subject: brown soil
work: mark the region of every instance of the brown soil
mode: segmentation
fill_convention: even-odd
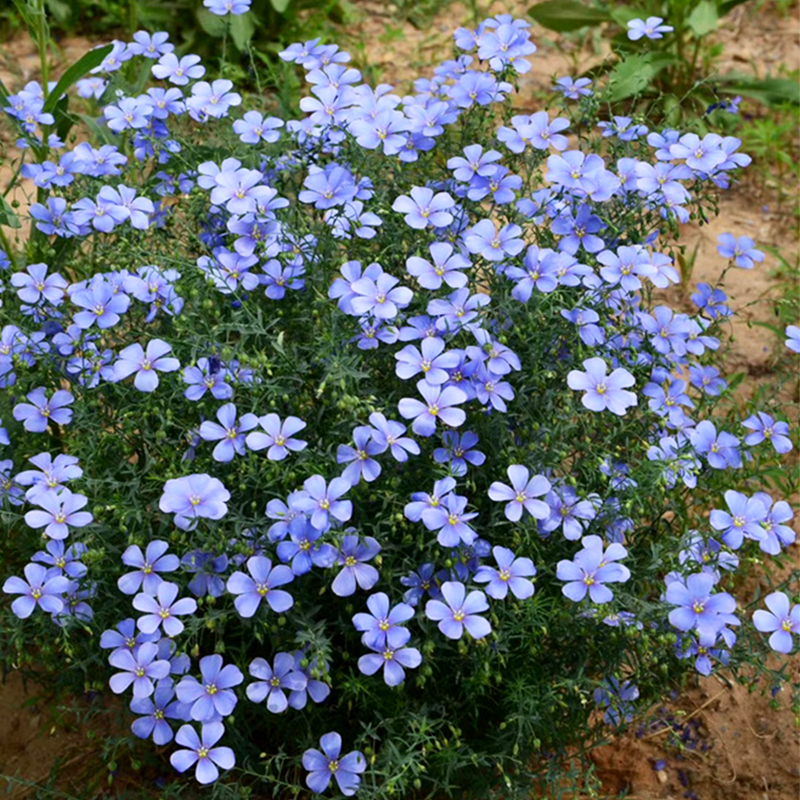
[[[800,796],[800,734],[785,691],[777,696],[781,709],[770,710],[768,687],[751,692],[741,685],[728,686],[715,676],[701,680],[665,708],[664,715],[689,731],[694,750],[669,746],[670,734],[651,726],[638,736],[632,731],[592,753],[605,793],[626,792],[629,800],[675,800],[692,796],[698,800],[798,800]],[[109,733],[107,722],[88,735],[85,729],[65,727],[63,719],[56,719],[32,686],[26,691],[19,676],[13,673],[0,688],[0,774],[43,784],[59,762],[64,770],[57,787],[82,799],[116,793],[122,781],[108,785],[97,739]],[[358,0],[359,19],[348,27],[348,37],[366,45],[355,61],[373,83],[388,82],[410,91],[407,75],[430,74],[432,66],[450,54],[452,28],[473,23],[465,6],[454,2],[424,31],[396,20],[384,0]],[[719,216],[703,227],[685,226],[681,239],[697,256],[689,286],[669,298],[674,305],[683,304],[699,282],[715,283],[724,264],[716,252],[716,237],[722,232],[750,235],[758,244],[774,246],[791,261],[798,255],[798,244],[787,215],[775,211],[775,196],[745,175],[743,185],[723,193]],[[777,17],[773,5],[747,2],[724,19],[718,35],[725,47],[721,71],[733,69],[761,76],[778,74],[783,64],[795,70],[800,62],[800,18],[795,7],[788,17]],[[755,271],[732,270],[723,285],[741,315],[732,323],[735,341],[728,357],[728,372],[746,371],[741,397],[747,397],[755,385],[772,383],[773,333],[748,323],[773,319],[774,304],[781,291],[770,275],[778,263],[771,253]],[[564,39],[539,30],[533,34],[539,48],[522,83],[521,106],[535,105],[534,94],[548,88],[554,76],[577,73],[603,58],[590,40]],[[15,87],[36,76],[38,62],[29,40],[21,37],[0,47],[0,80]],[[69,63],[91,46],[89,40],[74,37],[62,41],[63,63]],[[520,13],[530,5],[529,0],[490,3],[491,13]],[[8,797],[18,800],[30,795],[24,783],[6,779]],[[28,185],[10,196],[25,204],[32,192]],[[4,185],[10,173],[0,157],[0,180]],[[797,675],[800,659],[793,656],[790,673]],[[797,545],[791,550],[795,566],[800,562]],[[78,767],[72,780],[66,767]]]

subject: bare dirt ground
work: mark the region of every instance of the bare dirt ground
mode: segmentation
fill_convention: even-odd
[[[800,797],[800,734],[785,691],[777,696],[781,709],[771,710],[768,688],[750,693],[743,686],[727,686],[714,676],[701,680],[665,707],[661,717],[677,729],[676,738],[683,739],[682,753],[666,744],[671,735],[652,726],[637,737],[635,730],[595,752],[593,757],[606,793],[627,792],[629,800],[796,800]],[[85,730],[53,717],[46,704],[24,689],[18,675],[0,686],[0,772],[38,782],[45,781],[57,759],[64,766],[80,764],[82,776],[94,768],[99,774],[91,798],[119,792],[120,781],[108,787],[98,755],[98,744]],[[373,83],[388,81],[409,90],[408,75],[430,75],[435,64],[450,56],[453,27],[473,24],[466,6],[453,3],[424,30],[398,22],[384,0],[358,0],[359,18],[342,37],[343,44],[356,40],[364,43],[363,51],[356,50],[356,63]],[[716,252],[716,237],[722,232],[750,235],[758,244],[774,247],[791,260],[797,257],[798,245],[791,218],[777,205],[775,194],[745,174],[742,184],[722,194],[719,216],[703,227],[685,226],[681,236],[691,252],[697,246],[697,258],[687,291],[670,298],[678,306],[699,282],[715,283],[724,264]],[[733,322],[735,341],[727,359],[728,372],[748,372],[740,395],[747,398],[754,386],[774,383],[773,333],[748,323],[771,320],[781,288],[771,276],[778,265],[774,256],[770,254],[755,271],[733,270],[724,283],[734,307],[743,311]],[[794,68],[800,65],[800,15],[796,5],[788,17],[777,17],[773,5],[747,3],[736,8],[725,20],[717,35],[725,47],[720,70],[732,69],[762,76],[776,73],[781,64]],[[533,111],[537,93],[549,88],[553,77],[582,71],[604,57],[588,41],[566,40],[534,28],[534,38],[539,48],[516,103]],[[13,86],[37,76],[38,60],[29,40],[21,38],[0,47],[0,79]],[[72,62],[93,44],[78,36],[62,40],[63,64]],[[531,2],[492,2],[491,13],[522,13]],[[7,783],[8,796],[15,800],[29,796],[25,786]],[[0,151],[0,182],[4,186],[10,174]],[[32,188],[28,185],[11,197],[25,204]],[[78,785],[59,784],[62,791],[78,791]],[[757,576],[742,591],[752,596]],[[800,662],[795,656],[791,670],[796,676]],[[797,565],[799,549],[796,545],[791,553]],[[798,399],[796,381],[788,390]]]

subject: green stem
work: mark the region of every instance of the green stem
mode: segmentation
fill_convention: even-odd
[[[137,0],[128,0],[128,7],[129,27],[131,38],[137,30],[138,21],[137,18]]]
[[[48,93],[48,85],[49,71],[47,55],[48,28],[46,18],[44,0],[37,0],[37,24],[36,29],[37,47],[39,54],[41,74],[44,98],[47,99]]]

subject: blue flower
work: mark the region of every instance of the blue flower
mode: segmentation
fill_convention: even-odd
[[[793,325],[786,326],[785,333],[786,339],[785,344],[788,349],[793,352],[800,353],[800,327]]]
[[[202,398],[209,389],[214,398],[218,400],[228,399],[233,396],[233,388],[226,381],[227,374],[225,370],[212,368],[212,360],[204,357],[199,359],[196,366],[184,368],[183,379],[190,386],[183,392],[187,400],[196,401]]]
[[[67,425],[72,421],[73,411],[68,406],[74,402],[74,397],[69,391],[59,389],[55,391],[49,400],[46,395],[45,387],[39,387],[25,395],[29,403],[19,403],[13,407],[13,415],[16,420],[24,423],[24,427],[26,431],[38,433],[45,432],[50,422],[60,425]]]
[[[139,611],[145,612],[145,616],[140,617],[137,621],[137,626],[143,632],[147,634],[155,633],[160,626],[168,637],[178,636],[184,629],[184,623],[175,617],[194,613],[197,609],[197,602],[191,598],[183,598],[176,601],[179,589],[176,584],[162,581],[157,588],[155,597],[146,593],[137,594],[133,600],[133,607]]]
[[[248,434],[246,438],[247,449],[258,451],[268,447],[267,458],[275,461],[282,460],[288,455],[290,451],[297,452],[301,451],[307,447],[307,441],[293,438],[295,434],[302,430],[306,427],[306,423],[295,416],[287,416],[282,423],[277,414],[271,413],[258,418],[258,423],[264,431],[254,431]]]
[[[356,486],[362,478],[367,482],[371,482],[377,479],[381,472],[381,466],[372,456],[378,454],[386,449],[384,444],[372,440],[373,429],[368,425],[354,427],[353,436],[354,448],[347,445],[339,445],[337,449],[337,464],[348,463],[342,475],[352,486]]]
[[[67,591],[70,585],[69,579],[61,575],[53,575],[50,570],[39,564],[29,563],[24,568],[25,579],[14,576],[7,579],[3,586],[3,591],[8,594],[17,594],[22,595],[12,602],[12,611],[19,619],[27,619],[37,606],[47,613],[58,613],[63,609],[64,603],[59,595]]]
[[[513,595],[518,599],[529,599],[534,593],[534,585],[528,578],[536,575],[536,570],[531,559],[525,557],[517,558],[511,549],[499,546],[495,546],[492,551],[498,568],[485,565],[479,567],[474,577],[475,582],[488,584],[485,592],[494,599],[505,599],[510,588]]]
[[[291,569],[295,576],[299,576],[308,572],[315,566],[322,568],[331,568],[336,561],[338,551],[330,544],[318,542],[323,532],[313,527],[303,515],[290,521],[288,525],[290,540],[280,542],[276,550],[278,557],[285,562],[291,562]],[[297,493],[297,499],[303,500],[301,493]]]
[[[553,90],[563,94],[566,99],[579,100],[581,96],[590,96],[594,93],[588,88],[592,82],[589,78],[582,78],[574,79],[569,76],[565,76],[556,80]]]
[[[468,277],[459,270],[471,267],[469,260],[458,252],[454,254],[452,245],[448,243],[437,242],[429,246],[432,262],[417,256],[409,257],[406,262],[406,268],[409,274],[415,276],[422,287],[431,290],[437,290],[444,283],[455,289],[468,285]]]
[[[593,603],[601,604],[613,600],[613,593],[604,583],[625,582],[631,577],[628,567],[614,562],[627,556],[627,551],[620,543],[613,543],[604,549],[603,540],[597,535],[582,537],[583,549],[577,553],[572,561],[562,560],[558,562],[556,574],[558,579],[566,582],[562,589],[563,594],[575,602],[580,602],[588,593]]]
[[[455,407],[467,401],[467,396],[462,390],[454,386],[434,386],[424,380],[417,383],[417,389],[423,397],[425,402],[410,398],[402,398],[398,404],[398,410],[405,419],[413,419],[412,428],[418,435],[426,437],[434,434],[437,420],[452,427],[458,427],[465,421],[466,415],[464,411]]]
[[[724,618],[736,610],[736,601],[730,594],[722,593],[711,594],[711,590],[716,581],[715,576],[707,572],[702,572],[689,575],[685,582],[679,578],[668,583],[665,597],[666,601],[676,607],[669,613],[669,622],[680,631],[689,631],[696,628],[700,636],[717,633],[727,622]]]
[[[28,526],[35,529],[44,528],[43,534],[51,538],[61,540],[68,536],[70,527],[84,527],[93,521],[93,515],[88,512],[79,510],[88,504],[88,498],[80,494],[74,494],[68,489],[64,488],[58,493],[39,493],[31,501],[41,508],[28,511],[25,515],[25,521]]]
[[[370,613],[357,613],[353,618],[353,623],[356,629],[362,633],[362,643],[371,648],[378,649],[386,645],[392,648],[400,647],[408,641],[407,631],[399,626],[414,616],[414,610],[412,606],[406,603],[400,603],[391,608],[389,598],[384,592],[371,594],[367,601],[367,606]]]
[[[153,742],[157,745],[162,746],[173,740],[173,731],[166,719],[173,719],[187,721],[185,714],[185,707],[179,702],[173,699],[175,694],[171,679],[162,679],[157,685],[152,698],[133,698],[130,704],[130,709],[133,713],[142,715],[132,723],[131,729],[135,736],[147,740],[152,734]]]
[[[407,461],[409,453],[417,455],[421,452],[419,446],[412,438],[404,436],[407,427],[394,420],[388,420],[381,412],[373,412],[369,418],[372,428],[372,443],[378,446],[377,454],[389,449],[394,459],[401,463]]]
[[[719,235],[717,251],[720,255],[733,261],[735,266],[745,269],[754,269],[754,262],[762,262],[765,256],[763,252],[755,248],[753,240],[747,236],[736,237],[729,233]]]
[[[762,541],[766,537],[766,533],[761,524],[766,518],[768,514],[768,509],[759,497],[755,496],[749,498],[738,492],[729,489],[725,494],[725,499],[730,513],[717,509],[713,509],[710,514],[710,523],[715,530],[722,531],[722,541],[729,547],[736,549],[741,547],[744,537],[758,541]]]
[[[365,562],[371,560],[380,552],[381,548],[377,541],[371,537],[365,537],[362,543],[357,535],[346,535],[343,540],[337,558],[337,564],[343,567],[337,575],[332,584],[332,591],[338,596],[343,597],[352,595],[356,589],[356,585],[365,590],[371,589],[379,579],[378,570]]]
[[[480,441],[477,435],[471,431],[466,431],[461,434],[455,431],[444,430],[442,434],[442,440],[444,447],[435,449],[432,456],[437,463],[448,464],[451,474],[458,477],[465,475],[469,464],[480,466],[485,462],[486,456],[481,451],[470,449]]]
[[[109,686],[115,694],[120,694],[132,685],[134,698],[141,698],[150,696],[154,690],[153,680],[161,680],[167,677],[170,671],[170,665],[168,661],[158,658],[158,646],[152,642],[144,642],[132,650],[118,648],[109,655],[109,663],[123,671],[113,675],[109,681]]]
[[[418,649],[411,647],[403,647],[410,637],[410,633],[405,629],[397,629],[406,635],[396,638],[397,644],[387,642],[381,645],[367,645],[374,653],[361,656],[358,661],[358,668],[364,674],[373,676],[382,666],[384,681],[388,686],[396,686],[402,683],[405,678],[404,668],[417,668],[423,659]]]
[[[284,613],[295,603],[289,592],[275,588],[293,582],[295,575],[289,567],[277,564],[273,569],[271,560],[262,556],[252,556],[247,561],[249,576],[240,571],[234,572],[227,580],[227,591],[236,596],[234,603],[239,614],[245,618],[253,617],[264,599],[275,613]]]
[[[769,611],[758,609],[753,614],[753,622],[756,629],[762,632],[770,632],[769,645],[774,651],[787,654],[792,652],[793,646],[792,634],[800,634],[800,605],[796,605],[790,609],[790,600],[784,592],[774,592],[766,596],[765,601]]]
[[[374,280],[366,275],[350,284],[353,294],[350,305],[354,314],[359,315],[369,314],[380,320],[390,320],[396,317],[400,309],[404,308],[412,301],[413,293],[408,287],[397,286],[400,280],[384,271]]]
[[[169,34],[162,31],[151,34],[143,30],[133,33],[133,41],[128,44],[128,51],[133,55],[138,55],[153,59],[157,59],[161,56],[174,50],[174,45],[168,42]]]
[[[205,69],[200,63],[200,56],[193,54],[188,54],[178,59],[173,53],[169,52],[162,55],[157,64],[153,65],[151,71],[156,78],[168,80],[176,85],[182,86],[188,84],[190,79],[194,80],[202,77],[205,73]]]
[[[229,91],[233,88],[233,83],[226,79],[219,79],[212,82],[200,81],[192,86],[192,94],[186,101],[186,106],[192,118],[199,121],[205,121],[208,117],[221,118],[228,115],[231,106],[237,106],[241,104],[241,96],[237,93]],[[243,0],[235,0],[239,4]]]
[[[766,440],[770,442],[778,453],[783,454],[790,451],[793,447],[791,440],[788,436],[789,428],[786,422],[777,422],[769,415],[763,412],[758,412],[743,421],[742,425],[754,432],[745,436],[745,444],[752,446],[760,443]]]
[[[531,477],[528,469],[521,465],[512,465],[507,468],[507,473],[512,486],[496,481],[492,483],[489,489],[489,498],[497,502],[507,502],[504,513],[507,519],[513,522],[520,521],[524,509],[536,519],[546,519],[550,513],[550,509],[546,502],[536,499],[547,494],[551,488],[550,482],[543,475],[535,475]]]
[[[644,37],[651,39],[658,39],[663,38],[663,34],[675,30],[672,26],[662,24],[664,20],[659,17],[648,17],[646,21],[637,18],[628,21],[627,26],[628,30],[627,35],[630,40],[636,41]]]
[[[255,703],[262,703],[266,698],[268,711],[275,714],[284,712],[289,704],[285,691],[300,692],[306,689],[308,685],[307,676],[301,671],[295,670],[295,658],[291,653],[281,652],[276,654],[272,668],[264,658],[256,658],[250,663],[249,670],[250,674],[258,680],[249,684],[246,691],[248,699]]]
[[[406,224],[415,229],[423,229],[430,225],[439,228],[448,226],[454,218],[450,212],[455,206],[455,201],[447,192],[441,192],[434,195],[434,191],[425,187],[413,187],[410,191],[410,196],[404,195],[397,197],[393,203],[392,208],[395,212],[403,213]]]
[[[480,256],[489,261],[498,262],[512,256],[518,255],[524,247],[524,242],[521,237],[522,229],[514,224],[508,224],[497,230],[493,221],[486,219],[480,221],[471,227],[465,234],[464,243],[469,252]]]
[[[157,372],[172,372],[180,369],[180,363],[178,359],[166,356],[172,349],[170,345],[160,339],[154,339],[147,343],[146,351],[138,342],[125,348],[120,352],[117,360],[114,364],[114,381],[121,381],[135,373],[134,385],[140,392],[152,392],[159,386],[159,380]]]
[[[217,412],[217,417],[219,424],[209,421],[205,421],[200,425],[199,436],[206,441],[218,441],[212,454],[215,461],[226,463],[231,461],[236,454],[244,456],[245,448],[246,432],[255,428],[259,421],[254,413],[245,413],[237,422],[236,415],[236,406],[231,402],[220,407]]]
[[[566,378],[570,389],[586,392],[581,398],[582,405],[593,411],[608,410],[619,416],[624,415],[629,407],[637,405],[638,401],[636,394],[623,388],[633,386],[635,382],[633,375],[623,368],[614,369],[610,375],[606,375],[607,367],[603,359],[595,357],[583,361],[584,372],[572,369]]]
[[[343,478],[335,478],[327,485],[322,475],[315,475],[304,481],[303,492],[299,493],[295,501],[295,507],[310,516],[311,525],[317,530],[323,532],[329,529],[331,522],[330,517],[341,523],[348,521],[352,515],[352,501],[338,499],[352,488],[350,482]]]
[[[473,638],[480,639],[491,633],[491,625],[480,613],[486,611],[489,607],[483,591],[472,591],[467,597],[465,586],[459,582],[446,581],[441,585],[442,600],[428,600],[424,614],[430,619],[438,622],[439,629],[447,638],[458,639],[462,638],[465,627]]]
[[[322,736],[320,742],[323,751],[312,748],[305,751],[302,758],[303,767],[310,773],[306,776],[306,784],[314,793],[323,793],[329,785],[332,777],[335,777],[339,789],[344,796],[351,796],[355,794],[360,784],[360,774],[365,771],[367,763],[362,753],[356,750],[341,756],[342,738],[337,732],[331,732]]]
[[[763,492],[758,492],[753,495],[754,499],[760,500],[767,510],[767,516],[760,523],[765,533],[764,539],[759,542],[760,549],[764,552],[774,555],[780,553],[781,549],[794,543],[796,536],[792,527],[783,523],[791,521],[795,513],[786,501],[781,500],[774,503],[769,495]]]
[[[740,445],[738,438],[724,431],[717,432],[713,423],[707,420],[703,420],[694,429],[689,432],[689,437],[692,445],[697,453],[705,456],[710,467],[717,469],[723,469],[727,467],[738,468],[742,465],[741,455],[738,449]]]
[[[244,676],[233,663],[223,667],[223,659],[221,655],[213,654],[200,659],[200,666],[202,681],[198,682],[194,677],[185,676],[176,687],[178,698],[182,703],[190,704],[191,719],[205,723],[217,722],[222,718],[231,715],[238,700],[232,688],[242,683]]]
[[[178,750],[171,754],[170,763],[179,772],[185,772],[196,763],[195,778],[202,784],[214,783],[219,777],[219,768],[230,769],[235,765],[235,753],[230,747],[215,746],[224,734],[224,726],[219,722],[212,722],[202,725],[201,738],[191,725],[185,725],[180,728],[175,738],[176,743],[188,749]]]
[[[159,508],[166,513],[175,513],[175,525],[183,530],[191,530],[196,527],[198,518],[221,519],[227,512],[227,502],[231,495],[219,480],[206,474],[194,474],[186,477],[168,480],[164,486],[164,490],[159,502]]]
[[[118,586],[121,592],[130,595],[136,594],[141,586],[146,594],[155,595],[162,580],[158,572],[172,572],[178,569],[180,562],[175,554],[165,554],[169,546],[167,542],[159,540],[152,540],[147,547],[144,555],[138,545],[131,545],[123,552],[122,561],[125,565],[137,568],[135,572],[128,573],[118,579]]]
[[[87,572],[87,567],[79,560],[89,549],[80,542],[65,548],[64,542],[60,540],[50,540],[46,546],[46,551],[38,551],[32,556],[31,561],[45,564],[71,579],[78,579],[84,577]]]
[[[404,586],[409,587],[403,597],[405,603],[415,607],[424,596],[427,591],[433,599],[441,597],[441,594],[435,573],[436,569],[434,563],[422,564],[417,571],[401,578],[400,583]]]

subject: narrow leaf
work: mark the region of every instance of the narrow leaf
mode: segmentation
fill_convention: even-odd
[[[109,44],[88,52],[69,67],[48,96],[43,109],[44,113],[52,113],[60,97],[64,94],[79,80],[91,70],[100,65],[105,58],[107,54],[111,52],[113,45]]]

